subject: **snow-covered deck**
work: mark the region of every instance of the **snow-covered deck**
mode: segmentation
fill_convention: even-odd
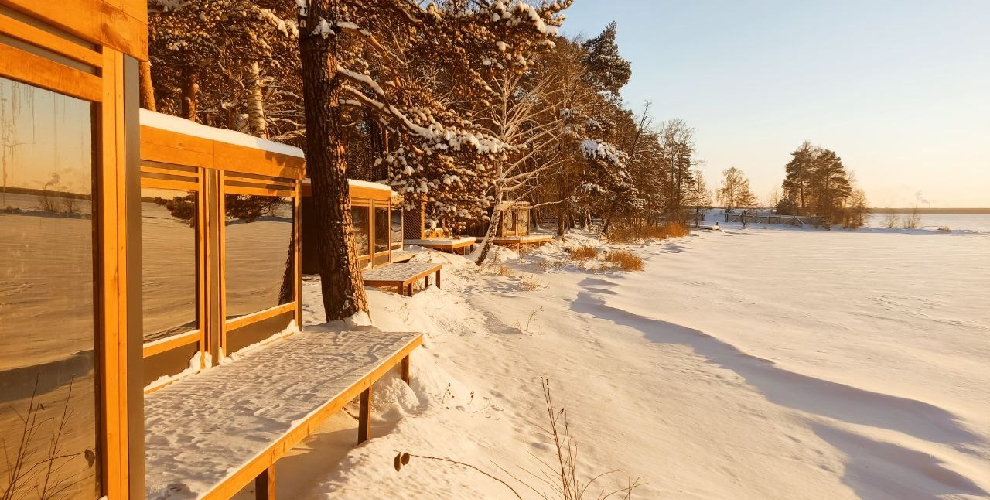
[[[423,341],[420,333],[393,333],[370,331],[323,331],[314,328],[240,354],[219,367],[179,381],[147,396],[145,402],[146,491],[148,500],[182,500],[228,498],[257,477],[261,476],[296,444],[316,430],[323,421],[361,394],[362,409],[358,440],[366,439],[371,386],[390,369],[401,363],[404,378],[408,381],[408,354]]]
[[[435,274],[436,278],[436,286],[440,287],[440,276],[442,264],[416,262],[391,263],[382,267],[365,270],[362,275],[365,286],[379,286],[396,287],[399,295],[412,295],[412,284],[419,279],[425,279],[425,285],[429,288],[429,276]]]
[[[532,235],[512,236],[503,236],[494,238],[493,242],[495,245],[506,246],[540,245],[551,242],[553,239],[552,235],[541,234],[530,234]]]
[[[403,244],[410,245],[417,245],[426,248],[455,253],[463,253],[477,242],[474,237],[460,237],[458,238],[437,238],[405,240]]]

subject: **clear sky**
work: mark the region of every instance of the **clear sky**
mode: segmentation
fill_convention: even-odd
[[[633,77],[622,96],[637,112],[648,99],[653,103],[652,114],[659,120],[682,118],[696,129],[697,154],[709,184],[715,185],[722,170],[734,165],[745,171],[761,200],[782,180],[789,155],[804,139],[836,151],[855,174],[873,206],[990,207],[990,0],[576,0],[563,27],[564,35],[594,37],[613,19],[618,22],[618,45],[623,56],[632,62]]]

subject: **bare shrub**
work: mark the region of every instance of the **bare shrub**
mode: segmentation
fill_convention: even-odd
[[[499,465],[495,464],[504,476],[491,473],[471,464],[445,457],[419,455],[399,451],[393,460],[393,466],[396,471],[400,471],[409,464],[412,458],[416,458],[454,465],[475,471],[500,484],[513,493],[520,500],[524,498],[520,493],[509,481],[513,481],[520,484],[534,494],[536,498],[547,500],[554,498],[562,500],[583,500],[593,498],[600,500],[612,498],[631,499],[633,493],[641,484],[640,479],[627,478],[625,486],[599,490],[599,486],[607,477],[620,472],[616,470],[608,470],[592,476],[581,472],[578,462],[578,448],[576,438],[571,434],[565,409],[556,407],[552,396],[549,379],[541,379],[546,405],[546,410],[549,426],[546,430],[548,439],[552,442],[555,459],[546,460],[536,457],[543,467],[536,472],[519,467],[524,474],[538,481],[535,486],[528,483]],[[550,489],[551,493],[546,492],[546,488]]]
[[[511,269],[504,265],[499,265],[498,269],[497,270],[497,275],[505,277],[509,277],[513,276],[513,273]]]
[[[921,227],[921,217],[916,207],[911,214],[903,220],[903,229],[917,229]]]
[[[613,266],[624,271],[643,271],[645,268],[645,264],[642,258],[632,252],[624,250],[614,250],[607,253],[604,258],[605,263],[613,264]]]
[[[882,222],[882,227],[889,229],[893,229],[898,227],[898,218],[896,214],[892,213],[888,213]]]
[[[544,287],[543,283],[530,274],[527,274],[521,277],[520,284],[520,288],[525,291],[534,291]]]
[[[567,250],[569,259],[578,262],[590,260],[597,258],[598,254],[598,250],[596,247],[588,246],[584,246]]]

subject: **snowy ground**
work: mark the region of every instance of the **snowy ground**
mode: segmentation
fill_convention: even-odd
[[[990,235],[747,229],[696,233],[684,239],[630,248],[647,259],[646,272],[598,274],[569,265],[556,269],[564,254],[559,243],[520,257],[503,250],[500,255],[513,276],[477,270],[462,257],[428,252],[415,257],[445,262],[443,289],[432,288],[409,298],[371,290],[373,321],[384,330],[423,330],[428,336],[425,346],[414,353],[412,389],[392,377],[377,385],[375,439],[354,449],[355,420],[343,412],[278,465],[281,498],[516,498],[507,488],[479,473],[459,466],[418,458],[396,473],[391,460],[400,451],[467,462],[507,481],[526,498],[542,498],[522,482],[552,497],[551,487],[541,482],[544,461],[555,465],[539,378],[550,378],[556,405],[566,407],[584,478],[615,469],[588,496],[623,485],[629,476],[643,481],[633,498],[722,499],[879,499],[990,498],[990,271]],[[319,283],[306,281],[306,320],[319,321]],[[567,244],[598,243],[577,234]]]

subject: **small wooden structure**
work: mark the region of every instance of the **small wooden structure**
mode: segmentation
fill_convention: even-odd
[[[387,185],[365,181],[349,180],[349,190],[356,251],[358,255],[360,268],[378,267],[393,262],[408,260],[412,257],[403,251],[403,214],[400,200]],[[317,220],[314,215],[311,183],[307,180],[302,183],[302,196],[303,226],[302,230],[303,254],[303,265],[302,269],[304,274],[317,274],[319,270],[315,244],[307,242],[315,236]]]
[[[552,241],[552,236],[541,234],[531,234],[531,215],[532,207],[529,202],[521,201],[503,203],[494,209],[503,213],[493,241],[495,245],[518,248],[530,245],[541,245]]]
[[[476,237],[435,237],[415,240],[406,240],[406,244],[420,246],[429,249],[464,255],[471,251],[476,243]]]
[[[412,295],[414,282],[425,278],[425,287],[430,287],[430,276],[435,274],[435,284],[439,289],[440,285],[442,264],[406,262],[404,263],[395,263],[382,267],[364,271],[363,278],[365,286],[388,287],[395,287],[400,295]]]

